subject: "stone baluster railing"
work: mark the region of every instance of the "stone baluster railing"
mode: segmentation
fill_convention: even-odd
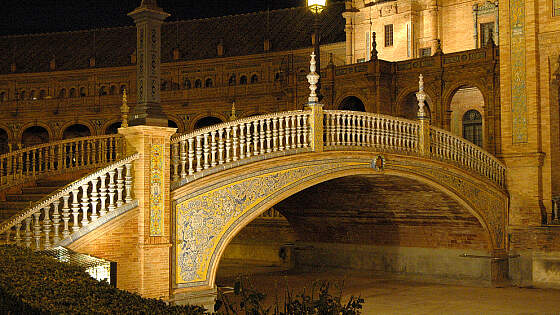
[[[138,153],[111,164],[89,175],[66,186],[37,202],[17,215],[4,222],[0,227],[0,242],[5,243],[23,245],[37,249],[48,248],[67,238],[82,228],[99,220],[122,207],[128,206],[134,202],[131,194],[132,188],[132,162],[139,158]]]
[[[447,131],[431,126],[430,129],[430,141],[431,145],[430,149],[432,157],[442,160],[451,161],[460,166],[473,171],[484,177],[488,178],[502,188],[505,187],[506,166],[485,150],[466,140],[456,136]]]
[[[121,135],[103,135],[71,139],[43,144],[22,149],[6,154],[0,155],[0,187],[18,184],[30,179],[45,175],[50,175],[76,169],[99,167],[115,161],[120,158],[124,149],[124,141]]]
[[[174,137],[171,142],[171,169],[172,181],[176,183],[198,174],[208,169],[234,162],[238,164],[242,164],[272,154],[282,153],[287,154],[309,150],[310,144],[309,139],[310,131],[309,117],[311,110],[285,112],[251,117],[239,120],[208,127],[194,132]]]
[[[323,122],[324,126],[324,142],[325,150],[336,150],[343,147],[346,149],[350,147],[358,149],[362,149],[369,147],[376,150],[405,153],[418,151],[418,140],[419,122],[384,115],[351,111],[325,110]]]

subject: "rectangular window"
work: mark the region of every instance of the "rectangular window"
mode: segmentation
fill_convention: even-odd
[[[560,0],[553,0],[553,16],[560,16]]]
[[[388,24],[390,25],[385,25],[385,47],[393,46],[393,24]]]
[[[420,51],[420,56],[423,57],[427,57],[431,56],[431,48],[421,48]]]
[[[481,23],[480,26],[480,39],[481,37],[480,47],[484,47],[487,43],[491,36],[493,39],[494,29],[494,22],[490,22],[488,23]]]

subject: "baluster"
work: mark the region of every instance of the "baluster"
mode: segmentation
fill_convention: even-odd
[[[172,160],[171,158],[172,164],[172,181],[176,181],[179,180],[179,172],[178,172],[180,160],[179,148],[180,144],[178,143],[173,143],[171,144],[172,154]]]
[[[62,197],[63,199],[62,218],[63,218],[64,226],[62,234],[64,239],[70,236],[69,227],[70,214],[69,201],[70,196],[71,195],[67,194]]]
[[[9,229],[4,232],[5,234],[5,244],[11,244],[10,238],[11,234],[11,229]]]
[[[99,195],[97,191],[97,187],[98,179],[96,178],[91,180],[92,185],[91,196],[91,212],[92,212],[91,216],[91,220],[92,222],[96,221],[98,217],[97,210],[97,206],[99,198]]]
[[[244,136],[245,125],[246,124],[242,123],[239,128],[240,136],[239,134],[240,140],[240,159],[244,159],[245,157],[245,134]]]
[[[259,154],[258,146],[259,140],[258,121],[253,121],[253,155],[255,155],[255,156]]]
[[[225,141],[223,137],[224,131],[223,127],[218,130],[218,137],[219,139],[218,148],[219,162],[218,162],[220,165],[224,163],[224,155]]]
[[[337,113],[336,116],[337,123],[336,126],[336,146],[339,146],[343,144],[343,138],[342,131],[343,133],[342,118],[343,120],[342,114]]]
[[[56,158],[55,151],[55,146],[50,146],[49,149],[49,170],[52,171],[54,170],[55,156]]]
[[[203,167],[202,169],[202,139],[203,139],[202,135],[197,135],[196,138],[196,171],[198,172],[202,171]]]
[[[331,140],[329,144],[331,146],[336,145],[336,129],[337,125],[335,123],[335,114],[330,114],[330,126]]]
[[[284,124],[285,142],[285,147],[284,145],[285,150],[289,150],[290,148],[290,139],[291,129],[289,123],[290,125],[290,117],[284,117]]]
[[[305,148],[309,146],[309,142],[308,135],[309,134],[308,127],[308,116],[304,114],[303,116],[302,114],[302,120],[303,138],[303,142],[302,146]],[[324,135],[320,135],[321,137]]]
[[[118,168],[117,166],[117,199],[116,203],[117,207],[121,207],[123,204],[124,181],[123,175],[123,171],[124,167],[123,166],[119,166]]]
[[[217,143],[216,139],[217,131],[215,130],[214,129],[211,133],[211,166],[213,167],[217,165],[218,163],[217,156],[216,158],[217,152]]]
[[[279,117],[278,120],[278,149],[279,151],[283,151],[284,149],[284,129],[285,131],[284,125],[285,127],[284,121],[285,121],[284,117]]]
[[[209,136],[211,136],[207,133],[205,133],[203,137],[204,137],[203,141],[204,145],[203,144],[204,163],[204,169],[208,169],[210,166],[210,149]]]
[[[33,214],[34,221],[33,228],[33,237],[35,240],[35,246],[38,251],[41,247],[40,241],[41,239],[41,228],[39,220],[41,212],[38,210],[34,213]]]
[[[251,142],[252,138],[251,129],[251,122],[248,122],[246,125],[246,156],[248,159],[251,155]]]
[[[290,127],[291,133],[291,148],[294,149],[295,149],[297,145],[296,142],[296,130],[297,132],[296,123],[296,119],[295,115],[292,115],[291,118],[291,129]]]
[[[271,146],[272,139],[271,120],[271,118],[266,118],[266,122],[265,120],[266,126],[266,153],[268,153],[272,152],[272,144]],[[262,121],[261,122],[262,124]]]
[[[15,242],[18,246],[20,245],[22,240],[21,233],[21,228],[22,224],[21,221],[18,221],[15,225],[16,232],[15,235],[15,239],[14,237]]]
[[[38,149],[39,153],[39,157],[37,165],[38,169],[38,174],[43,173],[46,171],[46,167],[45,166],[46,162],[45,162],[47,158],[45,148],[40,148]]]
[[[43,227],[45,236],[45,240],[44,247],[45,249],[50,247],[51,243],[50,239],[51,223],[50,216],[49,218],[50,205],[43,207],[44,212]]]
[[[260,134],[259,132],[260,146],[260,153],[261,155],[265,153],[265,146],[264,148],[265,139],[264,120],[260,119],[262,120],[259,120],[260,130],[259,128]]]
[[[87,226],[89,223],[88,217],[89,203],[88,191],[89,185],[86,183],[81,186],[82,190],[82,197],[81,208],[83,212],[81,221],[82,227]]]
[[[52,219],[54,229],[53,242],[55,245],[59,242],[60,238],[60,231],[59,233],[60,225],[60,218],[59,207],[60,203],[59,199],[56,199],[53,203],[53,209],[54,207],[52,218],[53,216],[53,221]]]
[[[64,145],[62,144],[60,144],[56,146],[56,157],[57,159],[55,167],[56,167],[56,170],[62,170],[64,167]]]
[[[34,177],[36,174],[36,169],[35,165],[36,161],[36,150],[30,150],[29,153],[31,158],[30,159],[30,165],[31,173]]]
[[[131,170],[132,168],[132,164],[130,163],[126,163],[128,164],[125,164],[126,169],[125,184],[125,203],[129,204],[128,203],[132,202],[132,193],[131,195],[132,187],[132,181],[133,179]]]
[[[72,207],[73,223],[72,229],[74,232],[80,229],[78,219],[80,208],[80,204],[78,200],[79,188],[75,188],[72,192],[73,199],[72,203]]]
[[[108,188],[109,194],[108,192],[109,198],[109,202],[108,211],[111,212],[115,210],[116,209],[115,204],[115,195],[116,187],[114,177],[116,173],[114,169],[108,172],[109,176],[109,183]]]
[[[4,164],[4,158],[0,159],[0,185],[6,184],[5,183],[4,178],[5,180],[4,171],[5,173]],[[7,173],[10,171],[5,172]]]
[[[26,219],[25,217],[25,232],[24,236],[25,246],[27,247],[31,247],[32,234],[31,229],[31,223],[32,219],[31,217],[27,217]]]
[[[190,138],[187,140],[189,144],[189,167],[189,175],[195,174],[194,173],[194,165],[193,167],[194,159],[194,138]],[[184,177],[182,173],[181,174],[181,178],[183,178],[188,177],[185,175]]]
[[[349,119],[350,131],[349,133],[350,137],[350,145],[352,146],[356,146],[357,144],[356,137],[357,133],[356,122],[356,116],[352,114],[353,115],[349,115]]]
[[[273,142],[272,147],[274,152],[278,151],[278,117],[275,116],[272,121],[272,129],[273,127],[272,134]]]
[[[99,196],[100,202],[100,207],[99,212],[101,217],[103,217],[107,212],[106,208],[107,190],[105,181],[106,181],[107,176],[104,172],[100,177],[100,187],[99,192],[100,198]]]
[[[225,151],[226,156],[225,158],[225,162],[227,163],[231,161],[231,128],[229,125],[226,129]]]
[[[237,133],[239,127],[237,126],[239,125],[234,125],[233,128],[233,132],[232,139],[233,137],[232,151],[233,161],[237,161],[239,159],[238,152],[238,143],[239,141]]]

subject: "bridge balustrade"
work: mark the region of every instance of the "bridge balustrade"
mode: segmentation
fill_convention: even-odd
[[[4,234],[1,240],[8,244],[24,245],[39,250],[48,248],[73,235],[72,233],[79,233],[80,229],[97,223],[106,221],[115,213],[121,209],[135,206],[135,202],[132,197],[133,176],[131,170],[133,161],[139,158],[139,154],[137,153],[112,164],[64,187],[52,194],[37,202],[32,206],[6,221],[0,227],[0,235]]]
[[[235,162],[237,165],[251,162],[259,158],[265,158],[266,154],[276,153],[293,154],[308,150],[310,146],[309,137],[311,132],[309,120],[310,110],[274,113],[274,114],[257,116],[208,127],[191,133],[171,138],[171,158],[172,182],[191,179],[205,170]]]
[[[48,143],[18,150],[7,154],[0,155],[0,187],[14,185],[42,175],[48,175],[86,168],[99,167],[115,161],[120,158],[124,149],[124,141],[121,135],[105,135],[101,136],[95,136],[78,138]]]

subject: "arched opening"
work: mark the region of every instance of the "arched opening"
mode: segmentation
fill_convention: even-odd
[[[41,100],[45,98],[47,93],[46,92],[45,90],[40,90],[39,95],[39,99],[41,99]]]
[[[86,92],[86,88],[85,87],[81,87],[80,90],[80,97],[85,97],[87,96]]]
[[[277,203],[272,208],[282,215],[268,222],[261,215],[240,230],[223,251],[216,274],[216,285],[221,286],[231,286],[239,274],[249,274],[258,290],[274,297],[274,291],[267,291],[271,283],[283,281],[284,277],[305,279],[309,271],[313,271],[313,277],[327,280],[348,277],[346,281],[352,281],[352,272],[356,272],[360,278],[365,274],[373,280],[376,274],[384,277],[409,275],[416,278],[424,276],[429,279],[489,280],[491,266],[482,260],[467,260],[459,256],[463,253],[487,257],[491,252],[489,232],[465,206],[446,193],[423,181],[395,175],[365,174],[336,178],[320,183],[303,190]]]
[[[250,82],[251,84],[255,84],[258,83],[259,79],[258,81],[258,77],[257,74],[253,74],[251,77]]]
[[[0,155],[3,154],[8,153],[9,151],[9,138],[7,133],[4,129],[0,128]]]
[[[165,91],[169,89],[169,84],[167,80],[162,80],[161,83],[161,91]]]
[[[103,96],[107,95],[106,87],[105,86],[101,86],[99,90],[99,96]]]
[[[419,111],[418,101],[416,96],[416,92],[410,92],[404,99],[399,109],[398,117],[401,117],[413,120],[416,120],[418,117],[418,109]],[[432,102],[430,97],[426,94],[426,99],[424,102],[424,108],[428,118],[431,118],[431,106]]]
[[[338,108],[340,110],[344,110],[355,111],[366,112],[365,107],[362,101],[358,98],[354,96],[350,96],[343,99]]]
[[[462,122],[463,132],[463,137],[467,140],[477,145],[478,146],[482,147],[483,143],[482,126],[482,115],[476,110],[468,110],[463,116]]]
[[[75,88],[71,88],[69,91],[69,97],[72,98],[76,97],[76,90]]]
[[[195,88],[201,88],[202,86],[202,81],[199,79],[198,78],[195,82]]]
[[[80,124],[75,124],[66,128],[63,133],[63,139],[70,139],[82,137],[86,137],[91,135],[91,131],[90,130],[87,126]]]
[[[246,85],[247,83],[247,76],[243,75],[240,78],[240,85]]]
[[[32,90],[30,93],[29,99],[31,100],[35,100],[37,99],[36,92],[35,90]]]
[[[116,89],[117,89],[115,85],[111,85],[109,93],[111,95],[115,95],[116,93]]]
[[[21,100],[25,100],[26,94],[27,93],[23,90],[24,91],[21,91],[19,95]]]
[[[59,92],[59,93],[58,97],[61,98],[65,98],[66,96],[66,89],[62,88]]]
[[[228,81],[228,85],[231,86],[235,86],[237,82],[236,83],[236,78],[235,74],[234,74],[230,76]]]
[[[484,140],[483,136],[484,124],[483,120],[484,114],[484,96],[478,88],[470,86],[463,86],[454,91],[449,106],[451,112],[450,131],[457,136],[462,137],[482,147]],[[465,127],[465,118],[467,120],[467,124]],[[467,115],[468,111],[471,114]]]
[[[122,95],[123,95],[123,94],[126,89],[126,85],[121,85],[119,89],[119,94]]]
[[[191,89],[192,87],[191,85],[191,81],[187,78],[185,78],[183,82],[183,89]]]
[[[0,102],[4,102],[6,98],[6,92],[0,92]]]
[[[224,122],[220,119],[216,117],[210,116],[199,119],[195,124],[194,127],[195,130],[198,129],[202,128],[207,127],[218,124],[222,123]]]
[[[211,78],[207,78],[205,82],[205,86],[206,88],[210,88],[213,87],[213,80]]]
[[[22,134],[22,146],[27,147],[41,144],[49,142],[49,134],[47,130],[43,127],[39,126],[33,126],[26,129]]]
[[[178,128],[178,126],[176,122],[172,120],[168,120],[168,127],[174,128]]]
[[[122,125],[120,121],[118,122],[116,122],[108,126],[105,130],[105,134],[117,134],[118,132],[118,130],[121,126]]]

